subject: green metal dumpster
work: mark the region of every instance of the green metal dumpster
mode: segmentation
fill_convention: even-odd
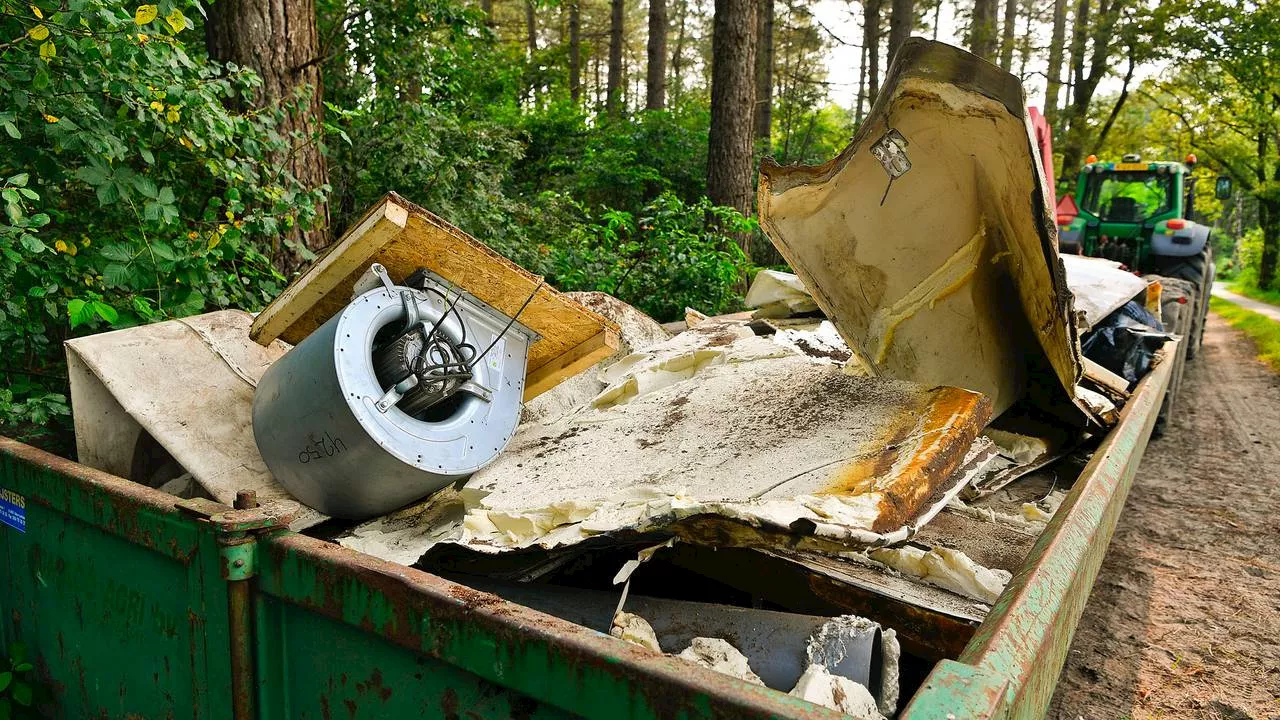
[[[55,716],[130,718],[319,718],[430,717],[772,718],[838,717],[837,713],[627,643],[418,570],[387,562],[285,529],[261,509],[237,510],[208,501],[180,499],[8,440],[0,438],[0,487],[5,504],[0,545],[5,581],[0,587],[0,641],[29,646],[39,676],[52,685]],[[959,656],[939,662],[899,718],[1037,717],[1043,714],[1152,429],[1175,363],[1165,362],[1147,376],[998,601]]]

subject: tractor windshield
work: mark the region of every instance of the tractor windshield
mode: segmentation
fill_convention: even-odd
[[[1161,174],[1146,172],[1112,172],[1089,174],[1081,209],[1098,216],[1103,222],[1140,222],[1172,209],[1174,201],[1174,179],[1172,174]]]

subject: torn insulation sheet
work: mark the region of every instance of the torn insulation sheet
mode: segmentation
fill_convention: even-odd
[[[594,401],[551,422],[524,424],[505,454],[466,485],[476,503],[467,507],[461,532],[448,541],[485,553],[530,547],[555,548],[614,531],[651,532],[703,543],[753,545],[811,543],[815,548],[842,549],[903,540],[994,461],[993,445],[977,435],[989,415],[989,403],[977,393],[948,387],[928,388],[885,378],[849,377],[837,366],[766,336],[756,336],[743,323],[709,320],[663,344],[620,360],[601,375],[608,384]],[[368,541],[372,534],[399,558],[426,551],[441,534],[365,525],[340,542],[356,541],[365,552],[381,555]]]
[[[986,568],[972,561],[965,553],[940,546],[927,549],[907,545],[902,547],[873,549],[869,553],[871,558],[905,575],[920,579],[927,583],[988,604],[994,603],[1013,576],[1007,570]]]
[[[254,389],[265,370],[290,347],[279,340],[264,346],[251,342],[247,335],[254,316],[238,310],[225,310],[192,317],[129,328],[66,341],[78,457],[82,464],[152,485],[188,472],[208,497],[231,506],[238,491],[253,490],[260,501],[296,502],[269,472],[252,437],[251,412]],[[284,516],[292,529],[299,530],[325,520],[325,515],[299,504]],[[168,477],[157,476],[150,468],[171,458],[179,467]]]
[[[848,343],[857,359],[874,374],[979,391],[991,398],[998,416],[1027,391],[1032,373],[1042,373],[1064,405],[1076,399],[1071,392],[1080,374],[1078,341],[1070,309],[1070,296],[1057,254],[1052,213],[1045,199],[1045,182],[1024,109],[1025,101],[1018,79],[968,53],[940,43],[912,39],[904,43],[872,111],[851,142],[836,158],[822,165],[781,167],[766,159],[762,165],[759,195],[762,227]]]
[[[1121,263],[1107,259],[1065,254],[1060,257],[1065,269],[1065,278],[1073,297],[1073,305],[1076,312],[1081,314],[1080,329],[1085,330],[1092,328],[1113,312],[1145,291],[1147,287],[1147,281],[1123,269]]]
[[[755,276],[744,300],[744,304],[749,308],[755,308],[752,317],[757,319],[770,318],[786,318],[817,311],[818,307],[813,298],[796,275],[789,273],[766,269],[761,271]]]

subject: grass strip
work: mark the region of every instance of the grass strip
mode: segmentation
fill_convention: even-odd
[[[1246,309],[1229,301],[1213,296],[1210,300],[1210,309],[1221,316],[1232,326],[1244,332],[1256,345],[1259,359],[1280,374],[1280,323],[1260,314]]]

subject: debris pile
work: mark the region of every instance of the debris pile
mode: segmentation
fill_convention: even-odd
[[[862,718],[893,716],[900,698],[900,663],[956,657],[1061,507],[1071,505],[1070,486],[1148,369],[1163,360],[1162,285],[1131,276],[1111,262],[1057,257],[1040,173],[1022,115],[1020,91],[996,75],[973,78],[983,91],[932,71],[957,61],[953,50],[927,42],[906,45],[881,101],[840,157],[815,169],[768,164],[761,170],[761,224],[796,272],[760,271],[746,295],[752,311],[714,318],[690,308],[675,334],[626,303],[600,293],[561,294],[452,226],[393,195],[375,207],[257,318],[234,310],[78,339],[67,343],[81,461],[158,487],[185,488],[229,505],[237,490],[277,503],[292,525],[377,557],[431,571],[658,652]],[[305,469],[325,463],[325,504],[338,521],[295,501],[268,470],[250,427],[256,388],[267,368],[324,335],[315,365],[341,398],[343,429],[311,431],[306,443],[268,448]],[[391,472],[374,472],[364,459],[376,447],[395,456],[396,471],[428,473],[441,490],[375,517],[341,511]],[[307,363],[286,381],[258,391],[260,405],[308,395]],[[448,394],[425,408],[400,404],[417,383],[439,382]],[[403,375],[387,379],[372,372],[375,356],[395,360]],[[466,341],[469,322],[493,339],[483,353]],[[306,411],[316,428],[339,427],[323,407]],[[425,372],[431,348],[448,350]],[[447,445],[456,464],[433,459]],[[507,428],[489,438],[477,426]]]

